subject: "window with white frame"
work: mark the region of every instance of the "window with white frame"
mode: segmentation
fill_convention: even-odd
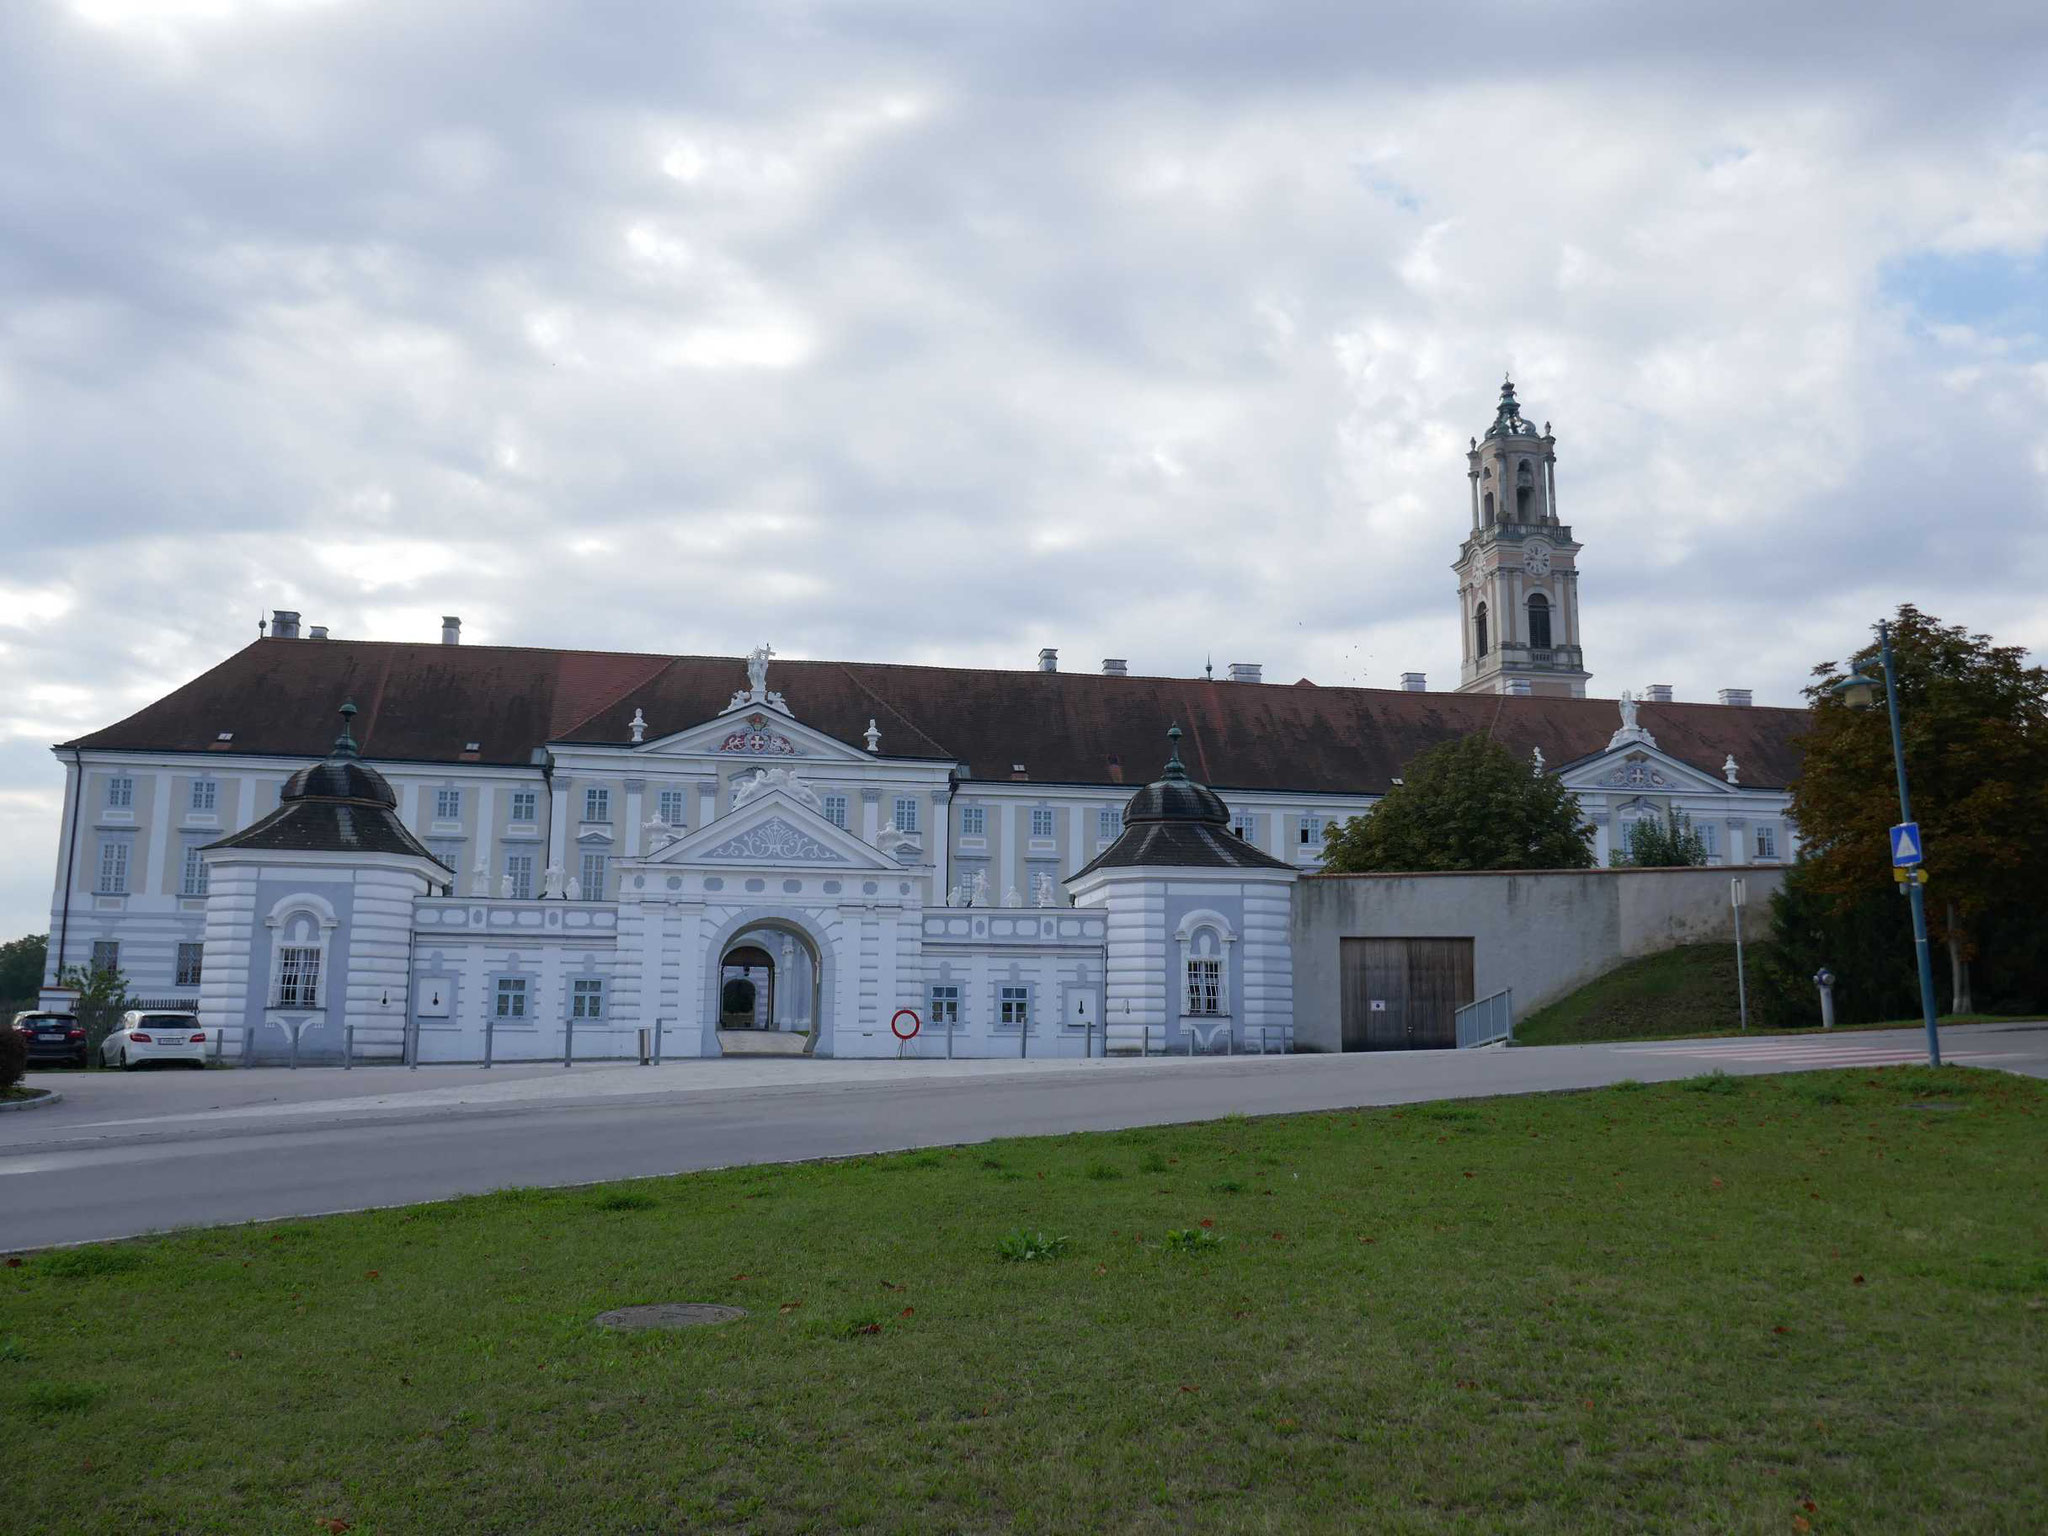
[[[108,779],[107,792],[107,804],[109,808],[123,809],[132,808],[134,781],[132,777],[124,776],[115,776]]]
[[[98,894],[119,895],[127,894],[130,850],[130,843],[124,838],[111,838],[102,843],[96,890]]]
[[[1192,956],[1186,962],[1187,1014],[1213,1017],[1222,1013],[1222,964],[1220,958]]]
[[[91,947],[90,969],[96,973],[111,974],[119,971],[120,942],[116,940],[95,940]]]
[[[1300,818],[1299,841],[1303,847],[1319,848],[1323,845],[1325,821],[1320,815],[1306,813]]]
[[[588,788],[585,792],[583,821],[588,822],[610,822],[609,804],[609,790],[605,788]]]
[[[1777,859],[1776,829],[1769,825],[1759,825],[1755,831],[1756,851],[1755,856],[1759,859]]]
[[[897,831],[907,834],[916,834],[919,828],[918,803],[915,797],[907,796],[898,796],[894,802],[894,825]]]
[[[435,820],[459,820],[461,816],[462,793],[460,789],[444,787],[436,790]]]
[[[1231,826],[1233,834],[1249,844],[1255,841],[1257,828],[1255,814],[1241,810],[1233,813]]]
[[[195,942],[178,942],[176,950],[175,973],[175,985],[179,987],[199,987],[202,983],[203,955],[203,944]]]
[[[580,877],[581,893],[583,900],[598,901],[605,899],[605,888],[608,860],[606,854],[599,852],[584,852],[581,858],[581,872]]]
[[[194,843],[187,846],[184,851],[181,886],[181,895],[188,897],[204,897],[208,892],[208,871],[201,852],[201,844]]]
[[[960,987],[956,984],[935,984],[930,987],[929,998],[929,1024],[935,1028],[955,1028],[959,1022]]]
[[[999,1023],[1005,1027],[1028,1028],[1030,1014],[1030,990],[1028,986],[1016,985],[1002,985],[998,990]]]
[[[981,837],[986,835],[986,808],[977,805],[964,807],[961,812],[961,835],[966,836]]]
[[[532,899],[534,890],[534,869],[535,859],[532,852],[509,852],[506,857],[505,871],[510,887],[509,894],[513,899],[526,900]]]
[[[321,951],[317,945],[286,944],[279,948],[276,990],[273,1005],[280,1008],[309,1008],[318,1006],[318,994],[321,977]]]
[[[848,825],[849,809],[848,796],[842,793],[830,793],[822,796],[821,800],[824,817],[836,826],[844,828]]]
[[[499,977],[495,986],[495,1017],[499,1019],[524,1019],[527,1015],[528,981],[523,977]]]
[[[1716,823],[1708,821],[1698,823],[1698,828],[1706,854],[1711,858],[1718,857],[1720,853],[1720,826]]]
[[[510,821],[517,823],[532,823],[537,821],[537,792],[530,790],[516,790],[511,793],[510,806]]]
[[[681,828],[687,825],[687,792],[681,788],[662,789],[658,796],[658,816],[663,823],[672,828]]]
[[[1030,835],[1034,838],[1049,839],[1055,835],[1055,820],[1053,810],[1049,807],[1035,807],[1031,810],[1030,825]]]
[[[217,804],[218,782],[211,779],[195,779],[191,785],[190,798],[190,811],[197,813],[209,813],[215,811]]]
[[[604,1017],[604,996],[605,984],[602,978],[579,978],[572,981],[572,1017],[581,1020],[595,1020]]]
[[[1122,807],[1106,807],[1097,809],[1097,835],[1099,840],[1106,842],[1113,841],[1122,833]]]

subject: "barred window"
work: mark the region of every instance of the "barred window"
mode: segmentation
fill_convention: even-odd
[[[604,981],[600,979],[575,979],[572,985],[572,1017],[578,1019],[599,1019],[603,1017]]]
[[[510,821],[532,823],[537,820],[537,792],[529,790],[513,791],[511,798]]]
[[[495,1017],[502,1019],[523,1019],[527,1012],[527,982],[525,978],[501,977],[496,981],[495,996]]]
[[[1053,809],[1047,807],[1036,807],[1031,810],[1030,835],[1034,838],[1052,838],[1055,834],[1055,821]]]
[[[175,982],[178,987],[198,987],[202,983],[203,943],[181,942],[177,944]]]
[[[201,845],[195,843],[187,846],[184,853],[181,887],[181,894],[188,897],[204,897],[208,892],[208,870],[201,854]]]
[[[90,965],[91,970],[98,973],[113,974],[118,972],[120,944],[115,940],[97,940],[92,943]]]
[[[583,820],[587,822],[606,822],[610,821],[609,806],[609,790],[604,788],[591,788],[586,790]]]
[[[1190,1015],[1213,1016],[1223,1013],[1221,960],[1212,958],[1190,958],[1187,962],[1187,1011]]]
[[[1030,1004],[1029,988],[1022,986],[1001,986],[999,990],[999,1022],[1004,1026],[1027,1027],[1029,1022]]]
[[[277,989],[274,1006],[284,1008],[317,1007],[320,979],[320,951],[316,945],[286,945],[280,947]]]
[[[454,788],[439,788],[436,793],[435,820],[460,820],[462,792]]]

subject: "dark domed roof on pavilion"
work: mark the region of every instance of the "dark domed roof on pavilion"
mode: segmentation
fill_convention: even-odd
[[[384,776],[360,760],[358,747],[351,734],[352,718],[356,712],[353,702],[342,705],[343,727],[326,759],[296,771],[280,791],[280,803],[309,799],[348,800],[390,808],[397,806],[397,796]]]
[[[1127,803],[1121,837],[1069,880],[1099,868],[1148,866],[1293,869],[1291,865],[1256,848],[1233,834],[1228,806],[1214,790],[1191,779],[1179,755],[1180,730],[1177,725],[1169,728],[1170,756],[1159,778],[1136,792]]]
[[[406,829],[397,814],[397,796],[383,775],[362,761],[350,727],[356,708],[351,701],[341,706],[342,728],[326,759],[296,771],[281,789],[279,807],[249,827],[209,846],[289,852],[387,853],[421,857],[447,868]]]

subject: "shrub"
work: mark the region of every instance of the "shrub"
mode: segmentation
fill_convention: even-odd
[[[0,1092],[13,1087],[25,1076],[27,1064],[27,1038],[5,1021],[0,1021]]]

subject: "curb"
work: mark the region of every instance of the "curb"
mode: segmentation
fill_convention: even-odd
[[[60,1090],[42,1090],[39,1096],[30,1099],[10,1102],[0,1102],[0,1112],[25,1111],[40,1107],[45,1107],[62,1101],[64,1096]]]

